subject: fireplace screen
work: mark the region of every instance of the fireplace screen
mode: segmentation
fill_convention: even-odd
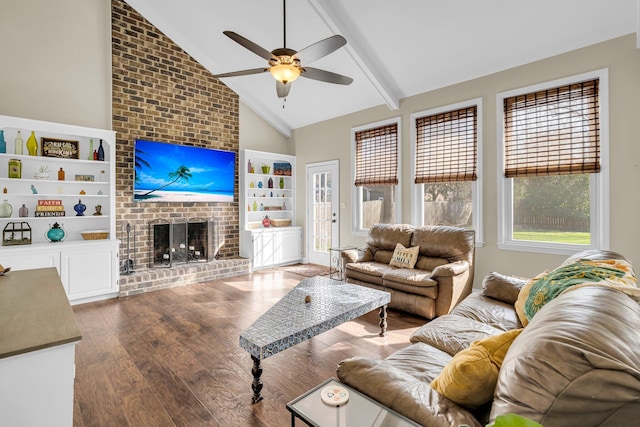
[[[211,261],[217,258],[219,245],[217,219],[206,220],[199,218],[187,219],[180,219],[172,222],[162,219],[157,219],[150,222],[150,237],[152,245],[150,266],[155,267],[169,267],[180,264]]]

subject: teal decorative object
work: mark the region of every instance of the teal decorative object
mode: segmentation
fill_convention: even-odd
[[[53,243],[57,242],[61,242],[65,237],[66,234],[64,230],[61,226],[61,225],[56,222],[51,227],[48,231],[47,231],[45,236],[49,241]]]
[[[4,130],[0,130],[0,153],[6,153],[6,141],[4,135]]]

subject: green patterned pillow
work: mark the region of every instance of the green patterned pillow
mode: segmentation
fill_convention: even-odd
[[[550,272],[546,272],[529,281],[521,291],[515,305],[518,316],[523,326],[526,326],[533,316],[546,304],[565,291],[575,286],[588,284],[595,285],[601,285],[636,286],[637,281],[630,264],[622,260],[579,260],[573,263],[561,266]]]

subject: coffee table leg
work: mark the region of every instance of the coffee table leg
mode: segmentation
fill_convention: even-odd
[[[386,336],[387,322],[387,305],[383,305],[380,309],[380,313],[379,314],[380,320],[379,325],[381,329],[379,336],[383,337]]]
[[[254,404],[262,400],[263,396],[262,397],[261,392],[263,385],[261,379],[262,370],[261,363],[260,359],[251,356],[253,363],[252,373],[253,377],[252,388],[253,392],[252,403]]]

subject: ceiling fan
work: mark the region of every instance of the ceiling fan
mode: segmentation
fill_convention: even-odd
[[[346,44],[346,39],[338,34],[314,43],[299,51],[294,50],[286,47],[286,0],[283,0],[283,43],[284,47],[276,49],[270,52],[244,37],[232,31],[223,31],[225,35],[252,52],[268,61],[269,67],[258,68],[226,73],[215,75],[216,78],[231,77],[263,73],[268,71],[276,80],[276,88],[278,97],[283,98],[287,96],[290,90],[292,82],[300,76],[319,81],[337,84],[348,85],[352,83],[353,79],[339,74],[302,65],[319,59],[333,52]]]

